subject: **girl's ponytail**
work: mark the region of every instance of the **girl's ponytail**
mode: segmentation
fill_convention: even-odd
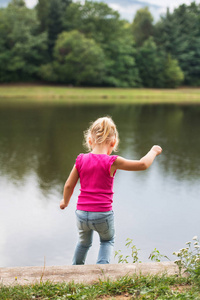
[[[108,120],[109,119],[103,118],[101,125],[101,127],[97,135],[99,136],[99,142],[102,143],[107,139],[110,133],[111,128],[110,123]]]
[[[89,150],[90,151],[91,150],[91,146],[89,142],[90,138],[93,144],[100,144],[106,142],[112,141],[114,138],[116,141],[115,146],[113,150],[116,151],[118,143],[119,143],[118,133],[116,127],[116,126],[113,121],[110,117],[105,117],[97,119],[94,123],[91,124],[91,125],[84,135],[85,137],[85,144]]]

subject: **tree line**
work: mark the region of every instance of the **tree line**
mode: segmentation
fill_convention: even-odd
[[[155,24],[151,14],[147,7],[137,11],[132,23],[121,19],[119,13],[102,2],[87,1],[83,4],[69,0],[39,0],[37,5],[32,10],[26,7],[24,0],[12,0],[7,7],[0,9],[0,82],[38,82],[61,83],[76,86],[134,87],[165,88],[173,88],[181,85],[200,86],[200,5],[194,2],[189,5],[182,4],[171,13],[168,9],[165,15],[161,16],[159,21]]]

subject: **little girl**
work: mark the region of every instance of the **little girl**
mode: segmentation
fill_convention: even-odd
[[[119,141],[117,129],[113,121],[110,117],[104,117],[96,120],[85,133],[85,141],[88,148],[91,152],[84,154],[79,154],[75,164],[64,186],[64,198],[60,203],[60,208],[63,209],[67,207],[79,177],[80,179],[80,194],[78,198],[76,214],[79,234],[79,240],[74,253],[73,261],[73,265],[84,264],[88,250],[92,244],[93,231],[98,232],[100,239],[100,247],[97,262],[97,264],[109,264],[114,244],[115,233],[114,224],[114,214],[112,210],[113,194],[113,183],[115,174],[117,169],[131,171],[146,170],[152,163],[157,155],[162,152],[161,146],[153,146],[147,154],[139,160],[128,160],[116,155],[111,155],[112,151],[116,151]]]

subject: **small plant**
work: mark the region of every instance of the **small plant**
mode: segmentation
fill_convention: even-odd
[[[128,255],[124,257],[122,253],[121,255],[121,250],[115,251],[115,253],[114,257],[118,257],[118,263],[127,263],[131,262],[134,263],[138,262],[141,263],[141,261],[139,261],[138,252],[141,249],[135,248],[137,247],[133,244],[133,240],[129,238],[126,239],[126,243],[125,245],[126,247],[131,249],[131,255]],[[131,260],[131,261],[128,260],[132,259]]]
[[[190,241],[186,243],[186,247],[181,249],[177,252],[174,252],[173,255],[175,255],[179,258],[174,262],[178,265],[180,276],[182,271],[184,268],[184,272],[186,272],[190,274],[193,278],[199,281],[200,281],[200,248],[199,241],[196,235],[193,238],[193,246],[192,243]]]
[[[114,257],[118,257],[118,263],[127,263],[131,262],[134,263],[138,262],[141,263],[140,259],[139,261],[138,253],[140,249],[139,249],[133,244],[133,240],[129,238],[126,239],[126,243],[125,245],[126,247],[131,249],[131,254],[124,257],[122,253],[121,254],[121,250],[115,251],[115,253]],[[169,259],[167,256],[163,255],[155,248],[150,254],[149,259],[151,259],[151,261],[160,262],[162,258],[167,258],[169,261]]]
[[[166,259],[170,260],[166,255],[162,255],[159,251],[159,250],[155,248],[150,254],[149,259],[151,259],[151,261],[160,262],[162,258],[166,258]]]

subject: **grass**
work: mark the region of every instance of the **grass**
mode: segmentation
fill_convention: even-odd
[[[196,104],[200,103],[200,88],[191,88],[167,89],[134,89],[126,88],[128,89],[116,88],[77,88],[60,86],[40,85],[21,85],[0,85],[0,103],[10,102],[19,103],[17,102],[34,103],[50,103],[73,104],[145,104],[168,104],[172,103],[179,104]]]
[[[68,283],[55,283],[47,281],[48,282],[22,286],[18,285],[6,286],[0,285],[0,299],[3,300],[29,300],[36,299],[41,300],[48,299],[52,300],[77,299],[84,299],[88,300],[97,299],[158,299],[193,299],[197,300],[200,299],[200,286],[191,281],[190,277],[186,278],[185,277],[169,276],[164,275],[160,276],[141,276],[135,275],[133,276],[129,276],[123,277],[118,280],[114,281],[109,280],[105,281],[99,281],[91,285]]]

